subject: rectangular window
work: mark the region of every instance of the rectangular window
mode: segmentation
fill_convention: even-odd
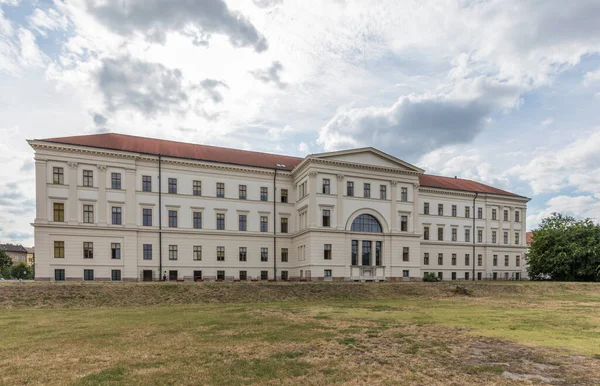
[[[465,266],[468,266],[466,267],[470,266],[470,256],[469,254],[465,254]]]
[[[480,253],[478,256],[478,266],[482,266],[482,260],[483,262],[482,256]]]
[[[224,183],[222,183],[218,182],[217,184],[216,182],[216,197],[220,198],[224,198],[225,196],[225,190]]]
[[[247,271],[239,271],[239,280],[242,281],[246,281],[247,279]]]
[[[356,266],[358,265],[358,240],[352,240],[351,247],[351,265]]]
[[[177,281],[178,279],[178,271],[176,270],[169,270],[169,281]]]
[[[169,260],[178,260],[178,246],[176,245],[169,245]]]
[[[493,255],[493,266],[497,266],[498,264],[498,255]]]
[[[452,217],[456,217],[457,215],[457,207],[456,205],[452,205],[451,209],[451,213]]]
[[[266,216],[261,216],[260,219],[260,231],[263,232],[268,232],[268,217]]]
[[[281,251],[281,262],[288,262],[288,249],[286,248],[282,248]]]
[[[424,205],[424,214],[427,215],[429,214],[429,203],[425,202]]]
[[[328,278],[332,277],[332,271],[331,269],[327,269],[325,270],[324,271],[324,277]]]
[[[202,229],[202,212],[193,212],[193,228],[198,229]]]
[[[143,209],[143,226],[152,226],[152,209]]]
[[[121,225],[122,223],[122,208],[120,207],[112,207],[112,224],[115,225]]]
[[[305,184],[303,183],[301,184],[299,184],[299,197],[301,200],[304,196],[305,198]]]
[[[439,227],[441,228],[438,228],[438,241],[443,241],[443,228]]]
[[[508,244],[508,232],[504,232],[503,234],[504,244]]]
[[[515,245],[519,245],[519,233],[517,232],[515,232]]]
[[[93,187],[93,171],[91,170],[83,170],[83,186],[86,187]]]
[[[407,202],[408,200],[408,189],[405,187],[401,187],[401,201],[403,202]]]
[[[217,273],[217,280],[220,281],[226,280],[225,279],[225,271],[223,270],[218,270]]]
[[[284,203],[288,203],[288,190],[286,189],[281,189],[281,202]]]
[[[248,199],[247,198],[247,186],[245,185],[239,185],[239,199],[244,200]]]
[[[408,231],[408,216],[401,216],[401,228],[400,230],[404,232]]]
[[[387,186],[385,185],[380,185],[380,199],[382,200],[386,200],[387,198]]]
[[[84,273],[83,280],[86,281],[94,281],[94,270],[92,269],[84,269]]]
[[[382,264],[382,242],[378,241],[376,241],[375,248],[375,265],[377,266],[381,266]]]
[[[438,256],[438,265],[443,265],[443,253],[439,253]]]
[[[483,210],[480,206],[478,209],[478,219],[482,219],[483,217]]]
[[[120,243],[111,243],[111,259],[121,259],[121,247]]]
[[[429,265],[429,253],[424,253],[424,265]]]
[[[111,173],[111,188],[120,190],[121,188],[121,173]]]
[[[288,233],[288,218],[281,218],[280,221],[280,225],[281,233]]]
[[[507,280],[509,279],[509,274],[510,273],[506,272],[504,274],[504,279]]]
[[[494,243],[494,245],[497,241],[497,233],[496,231],[492,231],[492,243]]]
[[[509,214],[508,210],[504,210],[503,213],[504,221],[509,221]]]
[[[65,270],[63,269],[55,269],[54,272],[54,276],[55,276],[54,280],[57,281],[64,281],[65,279]]]
[[[264,270],[262,271],[261,272],[261,281],[267,281],[268,279],[268,271]]]
[[[145,192],[151,192],[152,190],[152,183],[151,176],[144,175],[143,177],[142,175],[142,190]]]
[[[364,241],[363,239],[362,244],[362,265],[365,266],[371,266],[372,264],[371,251],[372,253],[372,245],[371,241]]]
[[[424,234],[424,240],[428,240],[430,239],[429,232],[429,227],[424,227],[423,236]]]
[[[518,254],[516,257],[516,266],[519,267],[520,265],[520,257]]]
[[[465,242],[470,242],[470,229],[465,229]]]
[[[477,241],[478,243],[482,243],[483,241],[483,230],[478,230],[477,233]]]
[[[323,179],[322,189],[322,193],[325,194],[330,194],[330,180],[328,179]]]
[[[261,262],[267,262],[268,260],[268,248],[261,248]]]
[[[224,230],[225,228],[225,214],[223,213],[217,213],[216,217],[217,225],[217,230]]]
[[[53,184],[60,184],[60,185],[64,184],[64,169],[61,167],[53,167]]]
[[[496,209],[492,209],[492,220],[497,220],[497,211]]]
[[[64,204],[62,203],[54,203],[53,206],[53,218],[54,222],[64,222]]]
[[[177,221],[178,212],[175,210],[169,210],[168,213],[168,223],[169,227],[174,227],[174,228],[178,226]]]
[[[245,247],[239,247],[239,261],[243,262],[247,261],[247,248]]]
[[[515,222],[518,222],[516,223],[520,222],[520,213],[519,211],[515,211]]]
[[[451,275],[451,280],[456,280],[456,272],[452,272]]]
[[[322,221],[323,227],[330,227],[330,210],[326,209],[323,209],[322,214]]]
[[[247,215],[239,215],[239,230],[242,231],[246,231],[247,229]]]
[[[93,243],[91,242],[83,242],[83,258],[86,259],[93,259]]]
[[[197,180],[194,180],[193,183],[193,195],[196,196],[201,196],[202,194],[202,182]]]
[[[354,196],[354,185],[352,181],[348,181],[347,184],[347,196],[351,197]]]
[[[330,244],[324,244],[324,259],[327,260],[331,260],[332,258],[332,245]]]
[[[83,205],[83,222],[86,223],[94,223],[94,206],[92,205]]]
[[[121,281],[121,270],[111,270],[111,277],[112,281]]]
[[[217,249],[217,261],[224,261],[225,259],[225,247],[223,246],[218,246]]]
[[[505,255],[505,261],[504,265],[507,266],[509,266],[509,255]]]
[[[465,272],[464,276],[465,280],[469,280],[470,279],[469,272]]]
[[[465,209],[465,218],[470,218],[470,207],[466,206]]]
[[[444,209],[443,204],[438,204],[438,214],[439,216],[443,216],[444,214]]]
[[[403,260],[404,262],[408,262],[409,260],[409,247],[403,247]]]
[[[260,200],[263,201],[268,201],[268,187],[261,187],[260,190]]]
[[[171,194],[177,194],[177,179],[175,178],[168,178],[168,193]]]
[[[457,241],[457,228],[453,228],[451,229],[452,235],[451,233],[452,241]]]
[[[201,261],[202,259],[202,246],[193,246],[193,260],[196,261]]]
[[[143,260],[152,260],[152,244],[143,244]]]
[[[371,197],[370,190],[370,183],[364,183],[363,188],[363,194],[364,198],[369,198]]]

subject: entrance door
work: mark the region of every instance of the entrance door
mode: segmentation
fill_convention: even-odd
[[[153,271],[151,270],[143,270],[143,280],[144,282],[148,281],[152,281],[153,279]]]
[[[178,271],[176,270],[170,270],[169,273],[169,281],[177,281],[178,277]]]

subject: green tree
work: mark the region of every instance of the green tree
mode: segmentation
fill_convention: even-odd
[[[17,264],[12,266],[11,270],[11,274],[13,278],[18,279],[29,280],[33,279],[33,268],[25,263],[26,262],[21,262]]]
[[[590,219],[576,220],[572,217],[563,215],[559,213],[554,213],[549,217],[545,218],[538,229],[533,232],[533,240],[527,258],[529,277],[535,280],[580,281],[595,281],[599,279],[598,270],[600,263],[600,225],[594,224]]]
[[[13,264],[12,259],[8,255],[5,250],[1,249],[0,250],[0,276],[4,277],[5,278],[9,278],[10,276],[10,268]]]

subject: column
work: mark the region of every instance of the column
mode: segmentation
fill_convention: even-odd
[[[308,227],[311,228],[317,227],[317,210],[318,212],[317,203],[317,191],[316,180],[317,172],[309,172],[309,182],[308,186],[309,192],[308,223]]]
[[[126,226],[131,227],[136,227],[136,217],[137,207],[135,191],[136,187],[136,178],[135,169],[126,169],[125,177],[126,179],[125,183],[126,189],[126,203],[125,207],[126,213]]]
[[[106,203],[107,205],[106,190],[106,165],[97,165],[98,171],[98,206],[97,210],[98,212],[97,217],[98,221],[98,225],[102,226],[106,226],[107,222],[106,218],[107,214]]]
[[[337,178],[337,202],[336,206],[337,220],[336,224],[338,230],[344,230],[345,226],[344,221],[344,213],[343,209],[344,197],[344,188],[343,184],[344,180],[344,175],[338,173]]]
[[[48,214],[47,205],[48,201],[47,186],[47,160],[36,159],[35,163],[36,173],[36,216],[35,223],[48,223]]]
[[[78,218],[78,207],[77,184],[77,162],[68,162],[68,176],[69,188],[68,211],[68,224],[72,225],[76,225],[79,223]]]
[[[397,197],[397,185],[398,181],[390,180],[391,188],[391,213],[390,220],[391,222],[390,227],[391,233],[398,232],[398,224]]]
[[[413,186],[413,214],[412,212],[413,220],[413,232],[415,233],[420,232],[419,225],[419,213],[418,215],[419,207],[419,183],[414,183]]]

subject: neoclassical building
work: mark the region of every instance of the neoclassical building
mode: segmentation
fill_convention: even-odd
[[[446,280],[483,279],[521,279],[525,277],[526,228],[525,223],[528,198],[473,181],[424,174],[424,170],[373,148],[364,148],[310,155],[301,158],[109,133],[28,141],[35,152],[36,180],[36,216],[35,220],[36,280],[86,280],[123,281],[178,280],[355,280],[359,281],[420,280],[426,272]]]

